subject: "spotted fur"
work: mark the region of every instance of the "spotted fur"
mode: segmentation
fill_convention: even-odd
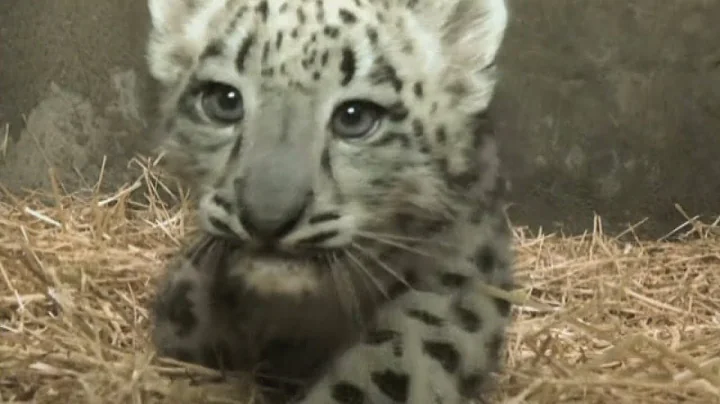
[[[502,0],[149,0],[153,26],[147,50],[150,71],[163,88],[159,115],[166,156],[171,168],[194,187],[203,235],[174,260],[161,284],[154,307],[154,342],[160,354],[213,367],[259,371],[267,377],[299,380],[295,402],[319,404],[456,404],[481,395],[491,383],[492,374],[501,369],[505,334],[511,311],[509,303],[481,292],[481,283],[507,289],[512,287],[511,239],[501,206],[505,182],[500,174],[496,145],[487,111],[496,81],[494,61],[506,27],[507,11]]]

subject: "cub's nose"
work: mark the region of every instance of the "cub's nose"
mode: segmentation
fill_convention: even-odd
[[[307,158],[298,155],[298,151],[289,144],[273,146],[270,154],[258,152],[248,156],[243,176],[233,180],[239,209],[239,221],[249,235],[267,242],[272,242],[288,234],[298,223],[313,199],[313,166],[307,163]]]
[[[308,204],[307,201],[311,198],[307,197],[289,201],[277,200],[262,206],[253,206],[253,205],[241,200],[241,207],[240,222],[249,235],[267,242],[271,242],[281,238],[286,235],[297,226],[305,211]]]

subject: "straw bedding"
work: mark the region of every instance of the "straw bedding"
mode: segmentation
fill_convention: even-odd
[[[154,289],[154,278],[193,225],[186,222],[188,204],[147,166],[137,182],[104,199],[98,191],[83,195],[67,195],[57,187],[51,195],[32,194],[21,199],[6,193],[0,197],[0,403],[260,403],[256,390],[242,377],[236,380],[209,370],[155,358],[147,341],[148,303]],[[720,227],[688,220],[678,241],[654,242],[636,241],[630,229],[622,238],[604,235],[598,218],[595,227],[584,236],[538,235],[517,227],[518,274],[524,287],[512,298],[524,301],[518,308],[508,348],[507,371],[500,378],[497,403],[720,403]],[[162,204],[159,193],[175,195],[176,203]]]

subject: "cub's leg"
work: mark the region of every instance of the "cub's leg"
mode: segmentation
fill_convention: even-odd
[[[478,399],[489,383],[493,372],[500,370],[506,327],[509,322],[509,304],[476,291],[470,284],[464,293],[449,295],[411,291],[380,311],[376,324],[365,336],[337,359],[301,400],[301,404],[390,404],[401,403],[424,404],[460,404],[472,398]]]

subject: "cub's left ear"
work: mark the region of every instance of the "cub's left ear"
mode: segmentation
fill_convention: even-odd
[[[452,52],[457,58],[467,58],[466,62],[481,69],[493,64],[504,36],[508,20],[508,13],[505,0],[459,0],[454,14],[446,24],[444,32],[444,41],[451,46]]]
[[[493,64],[504,36],[508,21],[508,12],[505,0],[408,0],[411,4],[414,3],[413,12],[440,35],[443,53],[450,58],[452,66],[468,72],[478,72]]]

